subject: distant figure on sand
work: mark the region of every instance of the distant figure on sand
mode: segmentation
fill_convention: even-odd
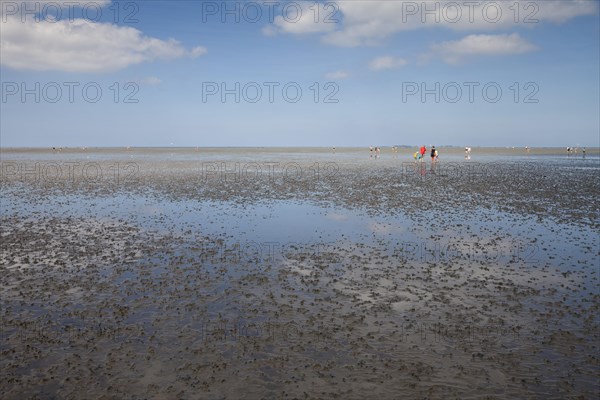
[[[423,158],[425,153],[426,153],[427,149],[426,149],[425,145],[422,145],[419,151],[421,156],[421,158]]]
[[[433,163],[436,161],[436,157],[437,151],[435,148],[435,146],[432,146],[430,154],[432,164]]]
[[[471,151],[471,147],[465,147],[465,159],[469,160],[470,158]]]

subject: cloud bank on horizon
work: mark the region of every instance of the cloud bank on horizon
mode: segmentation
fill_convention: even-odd
[[[316,117],[331,116],[327,126],[336,126],[325,140],[321,132],[306,136],[308,141],[320,140],[325,145],[346,140],[358,145],[359,131],[347,133],[350,125],[378,129],[385,141],[391,137],[394,118],[387,124],[376,119],[377,115],[389,115],[387,104],[407,77],[412,82],[425,83],[480,79],[490,64],[504,69],[499,75],[506,83],[504,92],[514,90],[506,71],[519,70],[526,86],[531,78],[556,76],[555,66],[561,58],[572,59],[573,63],[565,62],[565,68],[574,68],[560,77],[572,76],[575,87],[594,84],[598,78],[580,71],[587,63],[591,71],[598,63],[598,6],[598,2],[585,0],[531,1],[385,1],[381,0],[335,1],[286,1],[275,7],[273,3],[257,1],[250,12],[248,2],[177,2],[114,2],[107,0],[69,2],[0,0],[0,67],[3,71],[3,81],[24,83],[11,78],[35,78],[41,83],[57,74],[73,74],[79,79],[133,81],[144,87],[163,90],[161,97],[172,105],[160,104],[153,94],[147,112],[173,107],[175,115],[198,99],[182,87],[203,87],[206,80],[216,79],[219,84],[226,82],[254,82],[259,75],[265,81],[287,79],[292,82],[322,79],[338,81],[346,87],[346,102],[339,101],[337,108],[321,106]],[[227,137],[231,144],[254,143],[235,130],[250,127],[258,143],[309,144],[298,140],[297,132],[315,127],[297,114],[309,114],[316,104],[300,105],[288,115],[289,104],[263,104],[258,113],[248,107],[239,114],[244,124],[218,120],[241,102],[233,100],[203,106],[210,112],[175,123],[181,130],[174,140],[192,145],[203,125],[225,133],[214,144]],[[398,104],[423,116],[435,109],[451,125],[460,121],[464,125],[447,134],[456,136],[447,141],[462,141],[481,137],[482,125],[462,137],[457,131],[468,129],[466,118],[454,118],[458,108],[448,104],[442,110],[438,101],[426,99],[415,105]],[[560,109],[560,92],[568,94],[571,82],[555,82],[547,93],[546,108]],[[271,120],[276,135],[256,134],[268,128],[263,117],[269,108],[284,114]],[[16,121],[3,122],[3,142],[19,141],[10,131],[18,125]],[[4,92],[2,107],[23,115],[29,103],[11,104]],[[581,137],[592,138],[590,130],[597,126],[591,114],[578,128],[589,130]],[[592,90],[577,101],[598,105],[598,90]],[[373,116],[354,112],[358,104],[366,101],[373,110]],[[412,130],[423,123],[422,119],[401,123]],[[532,107],[524,115],[543,115],[549,113]],[[302,129],[290,127],[290,121],[301,121]],[[387,90],[381,79],[398,84]],[[511,111],[498,105],[496,116]],[[348,119],[363,117],[358,124],[348,124]],[[278,140],[288,134],[294,136],[293,141]],[[136,10],[132,24],[125,16]],[[438,130],[440,125],[431,123],[430,131]],[[579,51],[575,60],[569,46]],[[314,91],[307,83],[303,93]],[[171,68],[176,68],[181,74],[171,74]],[[169,126],[166,120],[157,126]],[[152,140],[160,140],[155,132]]]

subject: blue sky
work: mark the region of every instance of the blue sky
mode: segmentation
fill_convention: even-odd
[[[469,2],[429,1],[425,6],[435,13],[426,15],[423,2],[395,1],[280,2],[272,5],[273,19],[265,2],[236,1],[79,1],[81,7],[71,8],[62,2],[40,1],[13,2],[2,0],[0,72],[2,84],[0,129],[2,146],[351,146],[435,143],[440,145],[527,146],[600,146],[599,107],[599,10],[598,1],[487,1]],[[223,7],[239,8],[239,23],[233,14],[222,16]],[[251,21],[258,6],[263,14]],[[222,86],[230,90],[222,102]],[[52,19],[58,8],[62,18]],[[303,94],[293,102],[299,87]],[[256,87],[263,92],[258,100]],[[423,98],[422,89],[430,90]]]

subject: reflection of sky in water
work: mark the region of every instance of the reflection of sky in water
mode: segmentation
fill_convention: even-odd
[[[191,200],[177,201],[151,196],[146,197],[120,194],[112,197],[90,197],[69,195],[49,196],[46,200],[33,203],[14,198],[3,189],[0,209],[4,217],[14,214],[32,217],[90,217],[109,220],[123,220],[150,230],[156,230],[195,240],[200,236],[218,236],[242,246],[246,243],[266,243],[316,245],[326,246],[335,243],[359,243],[375,246],[385,254],[417,262],[456,261],[460,259],[501,265],[516,262],[532,266],[551,265],[566,269],[592,266],[597,260],[598,234],[586,227],[579,227],[529,219],[488,209],[475,209],[442,215],[426,214],[419,223],[402,214],[373,216],[359,210],[351,210],[335,207],[323,207],[299,201],[271,201],[250,205],[240,205],[235,203]]]
[[[172,201],[164,198],[118,195],[111,197],[83,197],[71,195],[49,196],[45,202],[28,203],[20,199],[14,199],[3,192],[1,208],[3,215],[8,216],[14,213],[22,216],[35,215],[51,217],[91,217],[102,219],[122,219],[152,230],[163,230],[175,233],[183,233],[190,229],[199,231],[202,235],[228,235],[239,241],[248,241],[318,243],[318,239],[329,240],[355,239],[360,240],[391,233],[407,235],[408,220],[396,216],[391,219],[381,217],[377,218],[347,210],[335,208],[328,209],[305,203],[282,201],[273,201],[266,204],[243,206],[234,203],[207,201]]]

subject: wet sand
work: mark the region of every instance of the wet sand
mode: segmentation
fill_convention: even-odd
[[[385,398],[598,398],[600,374],[599,291],[600,222],[598,212],[600,158],[592,150],[568,158],[559,148],[525,154],[524,150],[474,149],[469,161],[460,149],[443,149],[440,163],[414,164],[407,148],[395,153],[385,148],[380,158],[369,157],[369,150],[331,149],[172,149],[2,150],[0,286],[1,318],[0,397],[4,399],[43,398]]]

